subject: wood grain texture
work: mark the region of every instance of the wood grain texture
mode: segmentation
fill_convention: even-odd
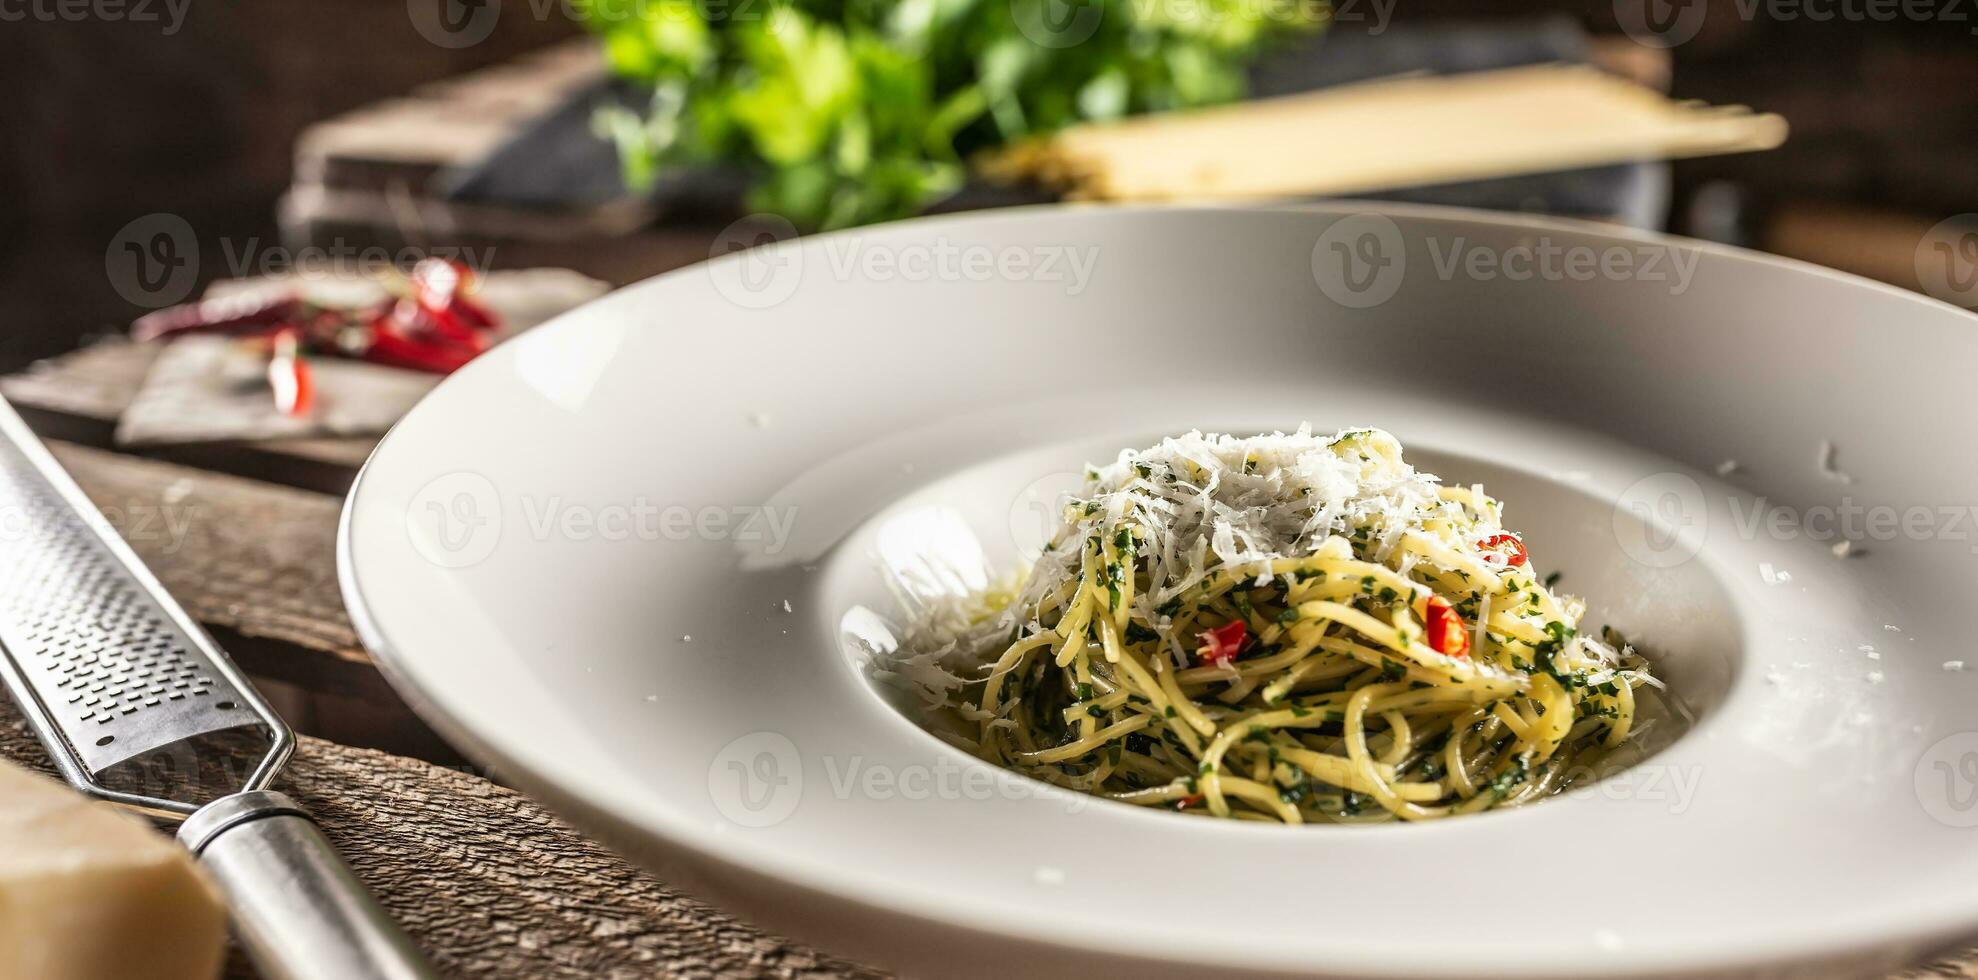
[[[0,389],[10,401],[23,405],[109,423],[112,427],[147,374],[157,349],[116,337],[110,337],[65,355],[38,362],[23,372],[0,379]]]
[[[443,229],[448,245],[496,245],[506,265],[511,242],[579,243],[584,254],[615,244],[619,250],[648,251],[655,208],[645,195],[622,194],[615,200],[584,208],[529,207],[499,202],[455,200],[430,192],[436,173],[481,162],[540,117],[558,109],[574,95],[597,84],[607,72],[598,40],[586,37],[325,119],[309,127],[297,141],[295,178],[282,215],[285,233],[328,226],[369,227],[395,238],[420,234],[420,224]],[[632,268],[631,279],[657,271]],[[706,257],[706,239],[702,239],[696,260]],[[585,272],[598,275],[598,266],[585,263]],[[610,282],[630,281],[606,274]]]
[[[372,665],[348,618],[335,576],[334,545],[341,498],[53,441],[51,449],[108,519],[183,605],[273,698],[298,731],[450,765],[461,760],[457,754],[415,716]]]
[[[314,655],[368,666],[369,661],[346,614],[335,575],[334,542],[342,502],[336,497],[58,442],[50,449],[152,570],[199,621],[253,638],[281,640]]]
[[[111,448],[117,423],[147,374],[159,349],[113,335],[69,354],[38,362],[26,371],[0,379],[0,391],[43,438],[53,438],[101,448]],[[226,443],[147,447],[143,452],[146,457],[332,494],[343,493],[377,441],[368,437],[335,438],[313,437],[240,444]]]
[[[305,738],[277,787],[310,808],[351,867],[447,976],[535,980],[653,977],[867,978],[882,975],[773,936],[677,892],[582,837],[531,801],[475,776],[393,756]],[[9,701],[0,697],[0,756],[49,772],[45,755]],[[228,967],[228,980],[250,980],[256,973],[236,952]]]

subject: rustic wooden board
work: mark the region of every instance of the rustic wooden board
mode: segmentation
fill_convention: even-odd
[[[42,361],[23,372],[0,379],[0,391],[44,438],[55,438],[102,448],[112,447],[117,421],[144,379],[157,353],[157,348],[114,335],[72,353]],[[377,440],[369,438],[305,438],[240,444],[212,444],[148,447],[145,456],[336,495],[345,491]]]
[[[767,934],[716,909],[680,894],[575,833],[533,802],[475,776],[385,754],[305,738],[278,787],[315,813],[346,860],[447,976],[535,980],[652,977],[759,977],[792,978],[876,977],[881,975]],[[50,772],[45,755],[9,701],[0,697],[0,755]],[[237,952],[228,965],[228,980],[250,980],[257,975]]]
[[[335,577],[334,546],[340,498],[55,441],[50,449],[167,587],[200,622],[251,638],[283,641],[328,660],[346,662],[369,669],[369,661],[346,614]],[[315,680],[318,672],[295,675],[297,680]]]
[[[166,587],[264,689],[299,731],[446,764],[461,762],[459,755],[417,718],[377,672],[350,624],[335,576],[334,545],[341,498],[58,442],[50,443],[52,451]]]
[[[297,139],[295,177],[298,187],[327,186],[389,192],[419,187],[443,168],[481,160],[531,120],[558,107],[572,92],[592,84],[606,72],[601,50],[593,38],[581,37],[525,55],[512,61],[420,87],[401,97],[384,100],[314,123]]]

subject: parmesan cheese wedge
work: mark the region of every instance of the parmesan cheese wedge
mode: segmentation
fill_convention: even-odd
[[[1077,199],[1116,201],[1232,201],[1343,194],[1587,167],[1635,160],[1666,159],[1771,149],[1784,141],[1788,128],[1783,118],[1744,109],[1673,101],[1641,85],[1581,65],[1542,65],[1450,76],[1407,76],[1191,111],[1154,114],[1067,128],[1057,134],[1007,147],[975,162],[979,172],[992,180],[1035,180]]]
[[[223,963],[227,917],[219,895],[186,852],[140,819],[86,798],[58,782],[0,761],[0,980],[211,980]]]

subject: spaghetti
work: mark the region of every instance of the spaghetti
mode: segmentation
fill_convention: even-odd
[[[1583,602],[1554,592],[1536,576],[1520,538],[1500,525],[1501,505],[1476,486],[1445,486],[1407,464],[1394,437],[1376,429],[1349,430],[1327,439],[1301,430],[1251,438],[1188,433],[1094,470],[1025,580],[921,615],[908,629],[897,671],[951,724],[952,737],[985,760],[1059,785],[1121,801],[1222,817],[1291,823],[1429,819],[1519,804],[1559,791],[1637,732],[1637,691],[1659,685],[1641,658],[1611,631],[1599,639],[1579,632]]]

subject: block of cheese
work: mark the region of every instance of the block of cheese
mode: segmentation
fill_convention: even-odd
[[[224,957],[226,914],[219,895],[186,851],[142,819],[88,799],[57,780],[30,773],[0,759],[0,980],[213,980]]]
[[[1668,159],[1770,149],[1785,140],[1788,126],[1780,116],[1673,101],[1650,89],[1583,65],[1540,65],[1446,76],[1406,76],[1191,111],[1153,114],[1070,127],[1054,135],[1004,148],[975,163],[980,173],[993,179],[1041,181],[1077,199],[1227,201],[1346,194],[1561,170],[1638,160]]]

